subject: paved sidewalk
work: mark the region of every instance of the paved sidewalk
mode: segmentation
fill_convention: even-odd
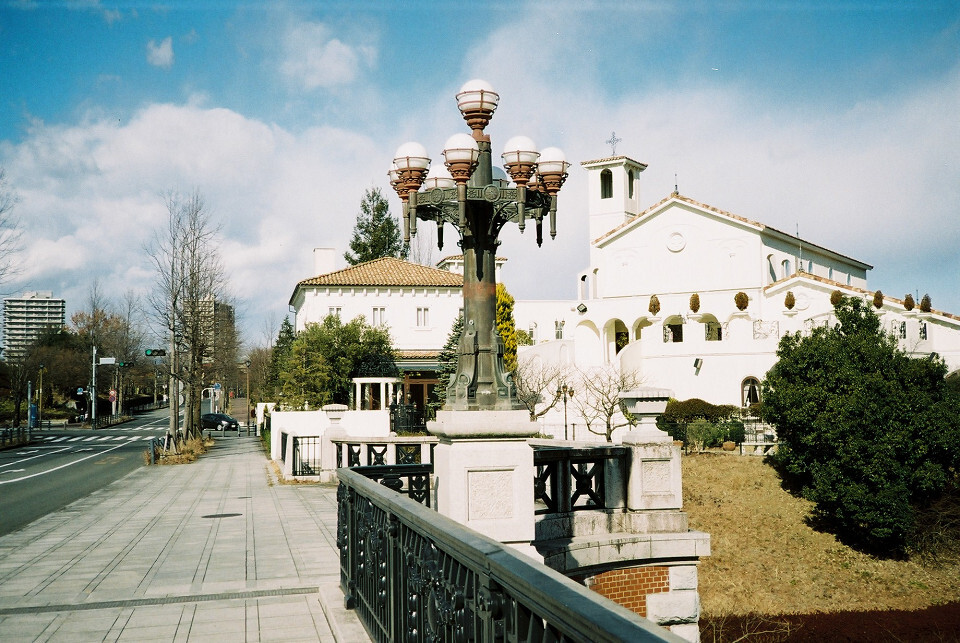
[[[187,465],[144,467],[101,490],[0,539],[0,637],[5,643],[42,641],[370,641],[353,612],[343,609],[336,544],[336,487],[327,485],[279,485],[255,437],[224,438],[196,463]]]

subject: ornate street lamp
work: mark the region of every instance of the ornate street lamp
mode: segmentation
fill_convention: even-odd
[[[556,398],[560,398],[561,394],[563,396],[564,412],[564,439],[568,440],[568,413],[567,408],[568,400],[573,398],[575,394],[573,387],[564,383],[558,386],[556,393]]]
[[[498,105],[499,96],[486,81],[472,80],[465,84],[456,96],[459,108],[473,135],[456,134],[447,140],[443,153],[446,172],[428,171],[430,160],[424,147],[416,143],[405,143],[398,148],[389,174],[392,185],[403,203],[404,242],[417,234],[417,219],[436,222],[438,246],[442,250],[444,225],[452,225],[458,234],[464,258],[464,330],[460,340],[458,365],[447,389],[445,410],[515,410],[523,408],[516,398],[513,380],[503,367],[503,342],[496,329],[496,254],[499,232],[509,222],[516,222],[522,233],[529,219],[535,223],[537,245],[543,244],[542,222],[548,216],[551,238],[556,237],[556,212],[557,196],[567,176],[568,163],[558,148],[548,148],[538,153],[532,141],[524,136],[508,140],[502,156],[506,171],[513,180],[514,187],[506,187],[498,168],[492,166],[490,138],[484,131]]]

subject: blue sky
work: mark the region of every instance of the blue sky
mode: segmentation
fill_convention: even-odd
[[[575,167],[561,195],[558,239],[537,250],[529,236],[505,235],[505,283],[518,298],[573,298],[576,273],[587,263],[585,176],[578,162],[610,155],[610,132],[622,139],[616,151],[650,165],[641,180],[641,201],[651,205],[671,192],[675,179],[686,196],[761,222],[874,265],[868,284],[898,298],[907,292],[930,293],[935,307],[960,314],[960,11],[955,2],[441,2],[60,2],[0,1],[0,164],[20,198],[16,213],[25,223],[24,271],[3,291],[50,290],[67,299],[69,311],[83,307],[93,278],[110,297],[150,288],[153,272],[141,249],[164,219],[163,193],[198,189],[223,225],[223,252],[249,340],[257,344],[283,318],[295,282],[312,275],[311,249],[322,245],[345,249],[364,189],[378,185],[391,195],[385,173],[398,144],[419,139],[437,158],[447,135],[465,130],[452,97],[466,80],[483,77],[501,93],[501,105],[489,129],[495,150],[516,133],[563,148]]]

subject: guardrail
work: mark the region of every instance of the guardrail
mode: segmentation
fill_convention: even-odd
[[[26,427],[13,427],[0,429],[0,448],[16,445],[29,443],[31,439],[31,430]]]
[[[534,445],[534,464],[536,471],[534,483],[535,514],[562,513],[585,510],[623,509],[629,471],[628,451],[626,447],[608,446],[586,447],[570,447]],[[609,485],[616,485],[617,489],[610,489]]]
[[[438,441],[434,436],[418,436],[416,437],[380,437],[360,438],[354,437],[334,438],[330,439],[336,450],[336,468],[345,467],[433,463],[433,450]]]
[[[92,428],[97,429],[118,424],[130,419],[130,416],[122,414],[114,414],[116,415],[102,416],[98,416]]]
[[[508,641],[520,643],[550,641],[632,642],[653,641],[683,641],[679,637],[523,555],[369,479],[352,469],[339,470],[337,546],[340,554],[342,588],[348,608],[354,608],[374,641]]]

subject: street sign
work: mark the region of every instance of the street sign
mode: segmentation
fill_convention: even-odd
[[[114,403],[117,399],[117,391],[113,389],[112,388],[109,392],[109,401]]]
[[[116,364],[116,357],[101,357],[99,360],[99,365],[112,365]]]
[[[82,387],[77,389],[77,395],[83,395],[85,391],[84,390]]]

